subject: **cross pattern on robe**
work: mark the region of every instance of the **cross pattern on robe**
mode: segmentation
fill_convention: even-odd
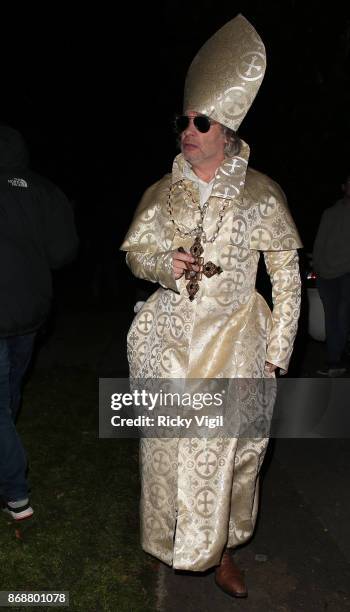
[[[266,236],[266,234],[264,230],[263,229],[259,229],[258,232],[258,240],[262,246],[265,242],[266,246],[269,244],[269,240]],[[265,238],[264,236],[265,233]]]
[[[244,226],[243,222],[240,220],[238,220],[236,224],[236,228],[233,228],[232,235],[234,239],[238,242],[241,238],[242,233],[242,229]]]
[[[160,451],[157,458],[156,456],[153,461],[158,467],[156,467],[157,471],[160,472],[160,473],[168,470],[168,464],[167,462],[162,460],[164,456]],[[166,469],[164,470],[162,469],[163,465]]]
[[[198,235],[190,249],[190,252],[195,259],[194,264],[186,263],[187,269],[185,272],[185,279],[190,281],[186,286],[190,301],[193,301],[195,296],[199,289],[199,283],[202,279],[202,274],[209,278],[217,274],[221,274],[223,270],[220,266],[216,266],[213,262],[209,261],[204,264],[204,258],[201,256],[204,250],[199,236]],[[196,271],[192,269],[192,265],[199,266],[200,270]],[[184,253],[185,251],[184,247],[179,247],[178,251]]]
[[[239,168],[240,163],[238,159],[234,158],[232,161],[227,164],[228,167],[230,172],[233,173],[238,165]],[[225,165],[226,167],[226,164]]]
[[[143,317],[139,322],[140,327],[143,327],[146,334],[148,331],[152,321],[152,317],[146,312]]]
[[[165,502],[166,498],[162,489],[159,485],[154,485],[151,489],[151,495],[153,499],[153,503],[156,507],[160,508],[162,506],[163,502]]]
[[[210,531],[205,531],[205,538],[204,545],[206,550],[208,550],[210,545],[212,544],[212,540],[210,538]]]
[[[208,499],[208,495],[212,495],[213,494],[209,491],[206,490],[202,492],[202,499],[199,498],[197,503],[198,507],[203,506],[203,510],[199,510],[204,514],[209,514],[211,511],[210,506],[214,506],[214,499]]]
[[[240,287],[242,287],[244,283],[245,276],[243,272],[238,270],[235,276],[233,283],[234,290],[236,291],[240,289]]]
[[[172,323],[172,327],[175,337],[179,337],[180,336],[183,329],[183,326],[178,322],[177,324],[175,316],[171,318]]]
[[[157,324],[158,332],[159,330],[161,335],[167,327],[167,320],[165,316],[164,317],[161,321],[161,319],[159,319]]]
[[[245,72],[245,76],[248,77],[252,76],[252,73],[253,69],[257,72],[255,73],[260,73],[262,69],[261,65],[257,64],[258,59],[259,59],[257,55],[254,55],[251,62],[244,62],[244,63],[247,67],[246,71]]]
[[[211,471],[210,466],[215,466],[216,464],[216,458],[213,462],[209,460],[209,456],[210,455],[206,454],[205,459],[205,461],[198,461],[198,468],[201,468],[202,466],[206,466],[205,467],[204,473],[208,475],[212,470]]]
[[[223,259],[221,260],[227,260],[227,266],[230,267],[231,267],[231,260],[234,261],[235,257],[235,256],[231,248],[230,249],[227,254],[222,254],[221,258]]]

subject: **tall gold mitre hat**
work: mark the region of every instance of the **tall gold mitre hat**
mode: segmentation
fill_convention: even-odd
[[[242,15],[238,15],[219,30],[203,45],[195,57],[190,66],[186,77],[184,99],[184,112],[194,111],[211,117],[222,124],[236,131],[247,113],[258,91],[264,76],[266,64],[266,54],[264,44],[255,29]]]

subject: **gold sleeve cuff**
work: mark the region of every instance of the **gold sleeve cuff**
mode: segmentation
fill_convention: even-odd
[[[300,312],[301,296],[301,284],[298,259],[298,254],[296,250],[279,251],[264,252],[266,267],[270,277],[272,285],[273,308],[272,317],[272,327],[269,338],[266,360],[276,365],[281,369],[281,373],[285,374],[287,371],[297,330],[297,325]]]
[[[138,252],[128,252],[126,256],[126,261],[133,274],[137,277],[154,283],[158,283],[164,288],[179,292],[176,281],[173,275],[173,251],[168,251],[154,254]]]

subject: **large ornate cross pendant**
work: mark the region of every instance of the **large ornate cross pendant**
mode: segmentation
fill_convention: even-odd
[[[190,301],[193,301],[195,296],[199,289],[199,283],[202,279],[202,274],[209,278],[216,274],[220,274],[223,270],[220,266],[216,266],[213,262],[209,261],[204,264],[204,258],[201,256],[204,250],[198,235],[190,249],[190,252],[195,259],[194,264],[186,264],[188,269],[185,272],[185,279],[189,281],[186,286]],[[192,269],[192,265],[200,266],[200,270],[196,271]],[[185,252],[184,247],[179,247],[179,252]]]

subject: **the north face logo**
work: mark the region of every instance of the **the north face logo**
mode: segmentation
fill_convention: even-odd
[[[15,187],[20,187],[27,188],[28,186],[27,182],[24,179],[20,178],[10,178],[12,179],[8,179],[8,184]]]

